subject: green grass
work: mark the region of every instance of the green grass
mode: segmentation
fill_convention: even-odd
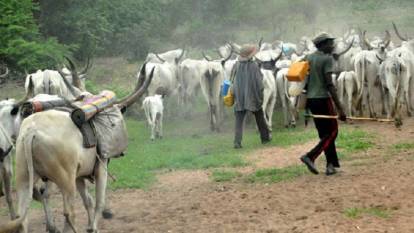
[[[240,172],[234,171],[216,170],[215,172],[214,170],[211,176],[212,180],[216,182],[226,182],[234,180],[234,179],[242,176],[242,174]]]
[[[348,208],[344,210],[344,212],[345,216],[346,216],[353,219],[359,218],[363,215],[368,215],[377,217],[382,218],[389,218],[391,215],[390,210],[387,209],[382,207],[375,207],[363,208],[351,207],[353,208]]]
[[[348,155],[346,154],[355,153],[361,151],[365,151],[369,149],[374,145],[373,140],[374,136],[362,130],[358,129],[353,129],[349,127],[342,127],[339,132],[338,138],[337,139],[336,144],[338,148],[343,149],[342,157],[346,157]]]
[[[392,144],[392,149],[393,149],[399,152],[401,151],[405,151],[414,149],[414,143],[398,143],[393,145]]]
[[[306,168],[305,166],[300,166],[296,165],[298,166],[292,166],[284,168],[264,169],[258,170],[251,174],[246,177],[246,181],[250,183],[275,183],[283,181],[291,180],[298,177],[309,174],[309,172]]]

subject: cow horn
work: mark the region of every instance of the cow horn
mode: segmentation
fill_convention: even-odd
[[[363,39],[365,46],[369,49],[367,50],[372,50],[373,49],[370,43],[366,37],[366,31],[364,31],[363,34]]]
[[[220,57],[221,58],[223,59],[224,57],[221,53],[219,49],[215,49],[215,50],[218,54]]]
[[[353,39],[346,49],[343,51],[337,54],[338,57],[341,56],[346,53],[352,48],[355,38],[353,38]]]
[[[0,75],[0,78],[4,78],[9,74],[9,70],[7,66],[6,67],[6,72],[4,74]]]
[[[67,87],[70,92],[75,98],[76,99],[81,94],[80,91],[75,90],[74,86],[71,84],[69,82],[66,78],[66,76],[59,68],[57,71],[61,76],[64,83]]]
[[[210,61],[211,61],[211,59],[207,57],[209,56],[206,56],[206,53],[205,55],[204,51],[202,51],[202,56],[203,56],[205,60]]]
[[[231,58],[233,54],[233,50],[231,50],[231,51],[227,58],[226,58],[222,61],[226,62]]]
[[[87,63],[85,67],[78,75],[85,75],[91,66],[90,60],[90,56],[88,56],[87,59]]]
[[[33,97],[34,93],[34,86],[33,82],[32,77],[33,76],[29,75],[29,82],[27,90],[26,95],[15,104],[14,103],[14,108],[18,108],[19,107],[25,102],[32,97]]]
[[[260,49],[263,41],[263,37],[261,37],[258,44],[258,48]]]
[[[163,59],[157,54],[154,55],[163,63],[167,62]]]
[[[274,62],[276,62],[281,58],[283,54],[283,50],[281,50],[279,54],[274,60]]]
[[[70,68],[70,70],[72,77],[73,86],[77,87],[78,89],[83,90],[80,79],[76,70],[76,66],[74,64],[72,60],[65,56],[64,58],[68,61]]]
[[[182,49],[182,52],[178,58],[177,57],[176,63],[178,63],[183,57],[185,53],[185,49]]]
[[[138,82],[136,89],[136,91],[132,93],[118,102],[120,109],[128,108],[130,106],[138,100],[144,93],[147,89],[152,80],[155,68],[154,66],[151,71],[150,75],[148,79],[145,78],[145,76],[141,79]]]
[[[384,31],[386,32],[386,34],[383,41],[384,41],[384,45],[386,49],[389,45],[391,41],[391,36],[389,31],[388,30]]]
[[[405,38],[400,34],[398,29],[397,28],[396,24],[393,22],[392,23],[393,27],[396,34],[399,38],[399,39],[403,41],[407,41],[407,38]]]
[[[376,58],[379,60],[380,64],[384,62],[384,59],[381,58],[377,55],[379,54],[376,54]]]

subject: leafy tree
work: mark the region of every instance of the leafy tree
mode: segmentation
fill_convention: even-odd
[[[11,69],[22,72],[25,71],[30,72],[36,69],[55,67],[56,62],[62,59],[63,55],[68,54],[68,47],[61,45],[54,38],[50,37],[46,40],[39,32],[38,27],[35,22],[33,16],[33,12],[38,10],[37,6],[33,4],[31,0],[2,0],[0,4],[0,59]]]

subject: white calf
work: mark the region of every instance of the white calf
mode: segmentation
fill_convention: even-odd
[[[164,110],[163,103],[163,96],[161,95],[153,95],[155,96],[150,96],[146,97],[143,101],[143,107],[149,126],[150,124],[151,130],[151,140],[155,140],[155,137],[160,138],[162,138],[162,130],[163,108]]]

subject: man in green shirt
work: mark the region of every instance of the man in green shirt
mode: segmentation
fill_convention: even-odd
[[[346,122],[346,117],[332,81],[332,77],[334,61],[332,56],[333,51],[335,47],[334,38],[327,33],[321,33],[312,40],[318,50],[304,58],[310,63],[310,67],[306,90],[307,90],[307,107],[314,115],[337,115],[333,103],[334,103],[339,114],[339,119]],[[320,140],[318,144],[310,151],[301,157],[301,161],[305,164],[312,173],[317,174],[319,173],[314,163],[318,156],[324,151],[327,163],[326,168],[326,175],[332,175],[336,173],[336,168],[340,167],[336,150],[335,142],[338,132],[338,124],[336,119],[322,119],[314,118],[314,122],[317,129]]]

